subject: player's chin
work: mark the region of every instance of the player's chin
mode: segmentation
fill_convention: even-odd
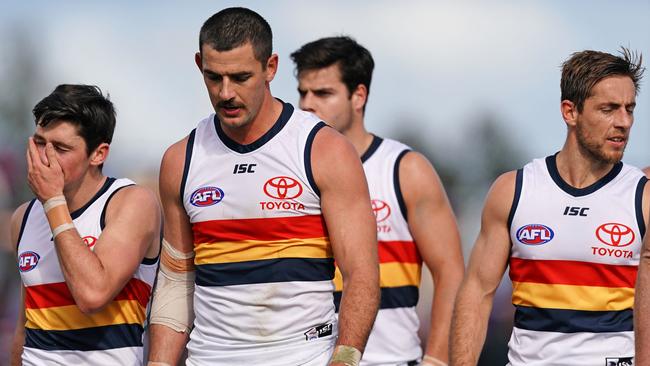
[[[611,164],[615,164],[619,163],[622,159],[624,155],[624,148],[619,150],[613,151],[611,151],[604,153],[602,157],[605,162]]]

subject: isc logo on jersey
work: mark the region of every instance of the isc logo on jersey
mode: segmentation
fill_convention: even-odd
[[[275,199],[272,201],[261,201],[260,204],[262,210],[290,210],[297,211],[304,210],[305,206],[301,203],[294,200],[302,195],[303,189],[299,181],[293,178],[286,176],[278,176],[267,180],[263,187],[263,192],[270,198]]]
[[[223,200],[224,196],[223,190],[217,187],[208,186],[199,188],[193,192],[190,198],[190,202],[193,206],[200,207],[204,207],[211,206],[218,203]]]
[[[517,230],[516,235],[517,240],[523,244],[530,245],[541,245],[547,243],[553,239],[554,233],[552,229],[547,226],[540,224],[530,224],[523,226]]]
[[[20,272],[26,272],[30,271],[36,267],[41,257],[36,253],[32,251],[27,251],[20,254],[18,263]]]

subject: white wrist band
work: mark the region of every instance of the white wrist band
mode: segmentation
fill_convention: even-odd
[[[424,355],[423,360],[421,364],[423,366],[448,366],[448,364],[432,356],[426,355]]]
[[[75,227],[73,223],[66,223],[56,227],[56,228],[52,230],[52,233],[53,239],[57,237],[56,236],[65,231],[72,229],[76,228]]]
[[[59,195],[51,198],[46,201],[43,205],[43,206],[45,213],[49,212],[52,208],[63,205],[67,204],[65,197],[63,195]]]

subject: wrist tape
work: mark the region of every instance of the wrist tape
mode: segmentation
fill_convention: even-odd
[[[344,345],[339,345],[335,347],[334,352],[330,361],[330,363],[342,363],[347,366],[358,366],[362,355],[360,351],[353,347]]]
[[[75,228],[69,211],[67,207],[67,203],[64,196],[60,195],[48,199],[43,205],[44,210],[52,231],[53,238],[55,238],[62,232]]]
[[[422,366],[448,366],[448,364],[440,360],[435,357],[428,355],[424,355],[421,365]]]

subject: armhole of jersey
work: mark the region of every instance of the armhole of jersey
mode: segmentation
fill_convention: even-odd
[[[306,141],[304,153],[304,163],[306,175],[308,181],[311,187],[320,198],[320,191],[314,179],[312,170],[311,161],[311,155],[313,142],[316,134],[322,128],[328,126],[322,121],[316,124],[312,129],[309,134]]]
[[[118,188],[113,192],[110,195],[107,199],[107,200],[102,210],[100,218],[100,227],[102,231],[104,230],[105,226],[105,220],[106,210],[110,202],[114,195],[122,189],[130,186],[134,186],[136,184],[129,184]],[[158,260],[158,256],[154,258],[148,258],[144,257],[141,263],[141,264],[148,265],[156,264],[157,260]]]
[[[16,244],[16,248],[18,251],[18,247],[22,237],[24,230],[26,226],[29,214],[36,200],[37,199],[32,199],[28,205],[25,211],[23,216],[19,233]]]
[[[509,232],[511,229],[512,224],[520,198],[522,188],[523,180],[523,168],[517,170],[516,177],[516,182],[514,195],[511,208],[509,213],[507,225]]]
[[[635,207],[637,222],[642,241],[644,237],[646,230],[646,224],[644,218],[642,205],[643,193],[645,185],[648,180],[646,177],[642,177],[639,181],[637,185],[635,196]]]
[[[113,196],[122,189],[126,187],[132,186],[135,184],[129,184],[118,188],[110,194],[105,203],[100,216],[100,227],[102,231],[104,230],[105,226],[105,220],[106,210]]]
[[[180,186],[180,195],[179,197],[182,208],[184,205],[184,197],[185,187],[189,171],[193,149],[194,141],[195,137],[196,129],[193,129],[190,134],[188,138],[186,149],[184,166],[182,178]]]
[[[399,173],[399,167],[402,159],[407,153],[412,151],[408,149],[402,151],[397,157],[394,165],[393,176],[393,182],[395,194],[402,214],[404,219],[408,222],[407,212],[407,208],[402,194],[400,186]]]

